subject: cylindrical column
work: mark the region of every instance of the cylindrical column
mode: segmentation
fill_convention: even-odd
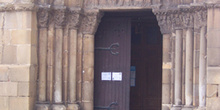
[[[194,33],[192,28],[188,28],[186,31],[186,64],[185,79],[185,102],[186,100],[185,105],[188,106],[192,106],[193,104],[193,53],[194,35],[193,35]]]
[[[182,35],[183,31],[181,29],[177,29],[179,30],[176,30],[175,46],[175,106],[180,106],[182,103]]]
[[[94,35],[90,35],[86,34],[88,35],[84,35],[83,40],[83,82],[82,87],[83,85],[82,91],[82,95],[83,109],[86,110],[93,110],[93,108],[94,104],[93,104],[94,82],[93,83],[94,79]]]
[[[70,44],[69,53],[70,51],[69,62],[69,67],[70,65],[69,72],[69,101],[70,103],[74,103],[76,100],[76,59],[77,61],[76,57],[77,53],[76,55],[77,51],[77,30],[71,29],[70,31],[70,35],[68,36],[70,36],[69,40]]]
[[[39,31],[39,75],[38,90],[39,90],[38,97],[38,101],[41,102],[45,102],[46,100],[46,74],[47,68],[46,70],[47,64],[47,28],[40,28]]]
[[[57,103],[62,103],[62,50],[63,34],[63,30],[61,29],[56,29],[55,32],[56,30],[55,34],[56,38],[55,43],[55,69],[54,69],[55,71],[54,80],[55,78],[54,83],[54,102]]]
[[[206,38],[206,26],[202,26],[201,28],[200,35],[200,54],[199,69],[199,107],[203,108],[204,107],[206,106],[206,41],[207,43]]]

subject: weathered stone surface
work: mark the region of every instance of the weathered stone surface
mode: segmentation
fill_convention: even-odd
[[[212,85],[208,84],[207,87],[207,97],[211,98],[212,97],[217,97],[218,93],[218,85]]]
[[[6,66],[0,66],[0,81],[8,81],[8,67]]]
[[[61,105],[57,104],[53,104],[55,105],[52,105],[52,108],[51,106],[52,110],[66,110],[66,107],[65,106],[60,104]]]
[[[82,95],[82,101],[88,102],[89,101],[93,102],[93,86],[94,88],[93,84],[94,86],[93,82],[83,82],[83,83],[82,87],[83,85],[82,92],[83,92]]]
[[[9,110],[9,97],[0,97],[0,110]]]
[[[30,64],[31,58],[31,46],[29,45],[21,45],[17,47],[17,60],[18,64]]]
[[[94,53],[90,52],[86,53],[84,53],[84,60],[85,64],[84,62],[84,68],[89,68],[94,67]]]
[[[9,99],[9,103],[10,109],[8,110],[29,110],[29,98],[27,97],[10,97]]]
[[[78,104],[68,104],[67,110],[79,110],[80,109]]]
[[[83,80],[86,81],[93,81],[94,79],[94,68],[84,68]]]
[[[170,96],[171,90],[170,92],[171,87],[170,89],[170,84],[162,84],[162,104],[169,104],[170,102]]]
[[[8,72],[9,76],[9,80],[12,81],[29,81],[30,71],[29,66],[13,66],[9,67],[9,74]]]
[[[208,66],[215,66],[220,65],[220,56],[219,58],[220,54],[220,48],[208,48],[207,51],[207,60]]]
[[[36,104],[36,110],[50,110],[49,107],[49,105],[45,104]]]
[[[220,101],[220,98],[207,98],[207,105],[206,110],[218,110],[220,107],[220,103],[219,105]]]
[[[22,97],[26,97],[30,96],[29,93],[29,82],[19,82],[18,85],[18,96]]]
[[[208,34],[207,32],[208,35],[207,40],[208,38],[207,43],[207,47],[210,48],[220,48],[220,42],[219,44],[220,40],[220,36],[219,38],[220,32],[220,30],[218,29],[209,29]]]
[[[19,85],[15,82],[0,82],[0,86],[1,90],[0,92],[0,96],[17,96],[17,85]]]
[[[162,83],[165,84],[166,83],[167,84],[171,83],[171,70],[169,69],[163,69],[162,76]]]
[[[4,46],[3,52],[2,63],[5,64],[16,64],[17,62],[17,47],[15,46]]]
[[[210,84],[220,84],[220,67],[208,67],[207,72],[207,83]]]

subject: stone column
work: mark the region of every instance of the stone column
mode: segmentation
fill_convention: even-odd
[[[172,110],[181,110],[182,106],[182,56],[183,46],[183,42],[182,35],[183,37],[182,22],[182,15],[179,13],[174,13],[176,14],[172,14],[172,16],[173,22],[172,20],[173,27],[175,31],[176,36],[175,37],[175,81],[174,82],[175,86],[174,84],[175,89],[175,93],[173,94],[175,94],[174,98],[175,96],[175,103],[172,108]]]
[[[183,22],[186,28],[186,65],[185,69],[186,67],[185,76],[185,103],[184,110],[192,110],[193,108],[193,55],[194,39],[194,33],[193,26],[194,24],[193,19],[194,21],[192,13],[188,12],[185,12],[184,16],[183,17]]]
[[[62,87],[62,58],[63,34],[63,26],[65,7],[58,7],[60,8],[55,9],[57,8],[54,9],[54,14],[55,32],[55,60],[54,77],[54,98],[54,103],[52,107],[52,110],[64,110],[66,109],[64,105],[63,106]]]
[[[67,17],[68,24],[67,24],[69,28],[69,68],[68,85],[68,108],[66,109],[71,110],[78,110],[79,108],[78,104],[76,104],[76,72],[77,51],[77,39],[78,29],[80,21],[81,13],[81,9],[77,9],[72,10],[70,9],[68,14]]]
[[[83,19],[82,23],[83,39],[83,56],[82,54],[83,60],[83,70],[82,75],[83,73],[82,91],[82,104],[83,110],[93,110],[94,108],[93,98],[94,88],[94,35],[98,26],[100,20],[102,16],[99,11],[95,10],[96,11],[90,10],[92,11],[87,11],[85,12],[85,16]]]
[[[47,94],[46,95],[47,88],[46,90],[47,80],[47,41],[48,19],[48,10],[45,6],[43,9],[43,7],[39,9],[38,14],[38,18],[39,36],[39,55],[39,71],[38,88],[38,99],[36,107],[37,110],[48,110],[49,108],[49,107],[46,96]]]
[[[207,41],[206,36],[207,26],[206,28],[207,22],[207,10],[205,9],[206,10],[201,10],[196,13],[196,17],[198,17],[199,24],[201,28],[200,29],[200,54],[199,58],[200,56],[199,67],[199,110],[206,110],[206,88],[207,90],[206,83],[206,70],[207,66],[206,68],[207,58],[206,59],[207,51]]]

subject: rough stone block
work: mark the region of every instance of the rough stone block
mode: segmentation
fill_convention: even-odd
[[[163,69],[162,73],[163,79],[162,77],[162,81],[163,85],[165,82],[166,84],[171,83],[171,70],[169,69]]]
[[[217,97],[218,91],[218,85],[209,85],[208,83],[207,88],[207,97]]]
[[[17,96],[17,83],[15,82],[0,82],[0,96]]]
[[[8,81],[8,67],[6,66],[0,66],[0,81]]]
[[[94,86],[93,82],[83,82],[82,93],[83,91],[82,95],[83,94],[82,100],[88,102],[89,101],[93,101],[93,84]],[[86,108],[85,110],[87,110]]]
[[[6,29],[1,29],[0,32],[0,42],[1,40],[0,45],[9,45],[11,40],[11,34],[10,30]]]
[[[94,105],[93,102],[83,102],[82,110],[93,110]]]
[[[84,63],[85,61],[84,66],[85,68],[89,68],[94,67],[94,53],[90,52],[89,53],[85,53],[84,56]]]
[[[36,110],[50,110],[49,107],[49,105],[45,104],[36,104]]]
[[[220,29],[220,24],[219,26],[220,22],[219,20],[220,18],[220,9],[219,8],[215,8],[214,11],[214,16],[212,15],[214,19],[213,21],[214,23],[213,27],[216,28]]]
[[[213,17],[214,13],[214,9],[212,8],[210,8],[208,9],[208,13],[207,18],[208,16],[207,21],[207,26],[208,30],[212,28],[214,28],[214,15]]]
[[[20,96],[25,97],[30,96],[29,93],[29,82],[19,82],[18,85],[18,96]]]
[[[84,79],[82,80],[87,81],[93,81],[94,79],[94,68],[85,68],[84,71],[83,77]]]
[[[66,107],[63,105],[59,105],[54,104],[54,106],[53,104],[51,108],[53,108],[50,110],[66,110]]]
[[[29,81],[30,71],[29,72],[30,67],[28,66],[11,66],[13,67],[9,67],[9,79],[12,81]]]
[[[8,110],[29,110],[29,98],[27,97],[10,97],[9,99],[9,103],[10,109]]]
[[[213,66],[220,65],[220,56],[219,58],[220,54],[220,48],[208,48],[207,51],[207,60],[208,66]]]
[[[11,38],[12,36],[11,43],[14,44],[30,44],[31,42],[31,30],[12,30],[11,33]]]
[[[208,67],[207,70],[207,83],[210,84],[220,84],[220,67]]]
[[[23,21],[22,23],[23,20],[21,14],[21,12],[6,12],[4,18],[5,16],[5,26],[3,26],[7,29],[15,29],[23,27],[22,26]],[[18,17],[17,14],[20,14]]]
[[[0,3],[10,3],[14,1],[15,0],[0,0]]]
[[[79,110],[79,105],[77,104],[68,104],[67,110]]]
[[[220,108],[220,98],[207,98],[207,105],[205,106],[207,106],[206,110],[219,110]]]
[[[20,46],[18,46],[17,49],[17,60],[18,64],[30,64],[31,58],[31,46],[27,45],[22,46],[24,45]]]
[[[9,97],[0,97],[0,110],[9,110]]]
[[[170,90],[170,85],[168,84],[162,84],[162,104],[169,104],[170,102],[170,98],[171,100],[170,95],[171,91]]]
[[[17,60],[17,56],[16,58],[17,54],[17,47],[15,46],[4,46],[3,52],[2,63],[5,64],[16,64]]]
[[[84,50],[82,51],[87,52],[94,52],[94,36],[90,35],[88,35],[83,38],[84,40],[83,42]]]

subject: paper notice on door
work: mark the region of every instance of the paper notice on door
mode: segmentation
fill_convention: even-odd
[[[111,81],[111,72],[102,72],[101,75],[101,80],[104,81]]]
[[[113,72],[112,75],[112,81],[122,81],[122,72]]]

